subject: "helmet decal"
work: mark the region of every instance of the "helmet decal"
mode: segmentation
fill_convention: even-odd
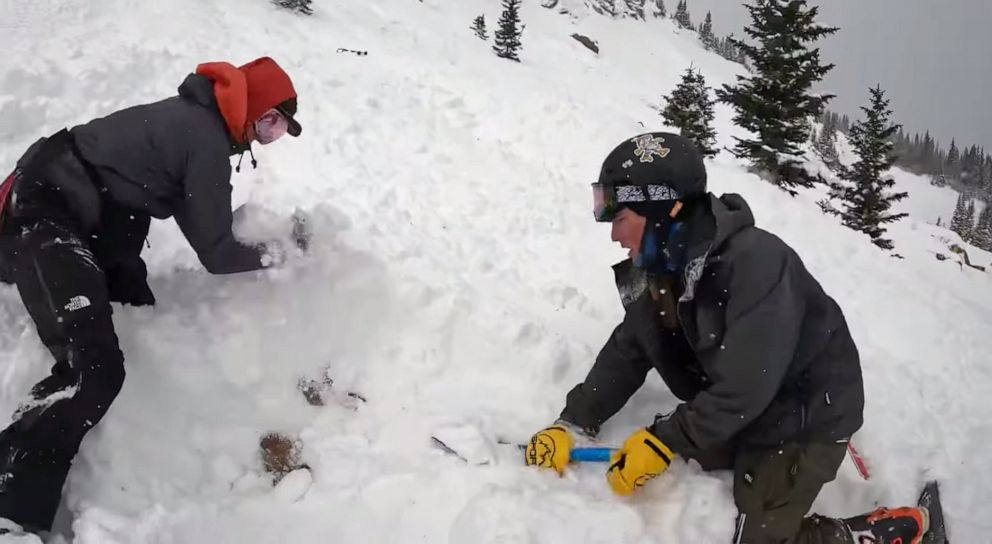
[[[634,151],[635,156],[639,158],[642,163],[649,163],[654,161],[654,154],[663,159],[670,155],[671,149],[662,146],[665,141],[664,137],[655,137],[650,134],[645,134],[635,137],[630,141],[638,146]]]

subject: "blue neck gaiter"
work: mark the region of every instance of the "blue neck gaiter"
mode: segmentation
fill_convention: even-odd
[[[687,243],[687,229],[685,223],[667,219],[659,223],[647,224],[642,238],[640,251],[634,262],[634,265],[651,273],[658,274],[670,274],[680,276],[683,269]]]

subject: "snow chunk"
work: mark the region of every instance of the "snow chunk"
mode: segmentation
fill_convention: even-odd
[[[301,468],[290,473],[285,476],[274,489],[274,494],[278,500],[284,503],[290,503],[297,502],[303,498],[309,490],[313,482],[313,477],[310,471],[305,468]]]

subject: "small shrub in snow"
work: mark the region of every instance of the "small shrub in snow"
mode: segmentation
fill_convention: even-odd
[[[489,40],[488,39],[488,35],[486,27],[485,16],[481,15],[474,19],[471,29],[477,37],[485,41]]]
[[[271,0],[275,5],[287,9],[306,15],[313,15],[312,0]]]
[[[300,468],[307,468],[301,461],[302,444],[281,433],[268,433],[260,439],[260,452],[265,470],[273,476],[274,483],[278,483],[284,476]]]

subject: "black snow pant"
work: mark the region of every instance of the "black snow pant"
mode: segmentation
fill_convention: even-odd
[[[58,197],[38,186],[36,191],[18,191],[18,207],[30,210],[28,214],[15,217],[9,212],[0,231],[0,256],[7,279],[13,280],[43,342],[55,359],[51,374],[33,387],[28,398],[15,413],[13,422],[0,433],[0,515],[34,531],[50,530],[71,464],[86,433],[100,421],[121,389],[125,375],[123,357],[113,325],[106,278],[91,248],[92,237],[86,235]]]
[[[840,521],[820,516],[805,517],[823,486],[834,479],[846,453],[846,444],[828,443],[793,443],[770,449],[740,449],[734,457],[734,497],[739,513],[734,544],[846,544],[851,542],[850,534]]]

